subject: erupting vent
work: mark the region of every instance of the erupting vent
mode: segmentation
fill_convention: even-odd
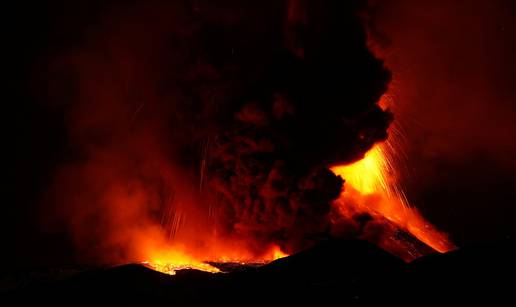
[[[420,215],[418,211],[409,204],[402,189],[398,184],[396,176],[397,172],[395,166],[395,148],[391,139],[384,143],[375,145],[371,150],[366,153],[363,159],[350,165],[338,166],[331,168],[334,173],[345,178],[344,192],[336,202],[342,212],[349,212],[350,208],[341,207],[352,206],[354,211],[374,214],[379,214],[395,224],[438,252],[446,252],[455,248],[446,234],[438,231]]]

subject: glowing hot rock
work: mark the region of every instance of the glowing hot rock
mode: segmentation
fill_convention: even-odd
[[[153,256],[150,257],[150,260],[142,262],[142,264],[156,271],[171,275],[175,275],[178,270],[191,269],[213,273],[218,273],[222,271],[209,263],[230,263],[244,265],[251,263],[254,264],[263,264],[288,256],[288,254],[282,252],[280,248],[276,246],[272,247],[268,253],[260,258],[238,257],[231,257],[221,256],[213,258],[208,261],[204,260],[204,261],[196,259],[196,257],[188,255],[187,253],[180,253],[177,248],[171,247],[156,251]]]
[[[345,179],[344,191],[336,202],[336,206],[340,206],[343,211],[348,210],[347,206],[353,206],[353,211],[380,215],[396,225],[430,247],[439,252],[447,252],[455,247],[444,233],[440,232],[422,217],[416,209],[410,206],[396,179],[396,170],[394,166],[394,147],[391,143],[387,142],[374,146],[361,160],[349,165],[334,166],[331,171]]]

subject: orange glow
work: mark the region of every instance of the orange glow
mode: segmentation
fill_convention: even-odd
[[[379,214],[395,224],[435,250],[442,253],[456,248],[446,234],[439,231],[422,217],[415,207],[411,207],[403,191],[397,181],[396,163],[399,155],[396,149],[400,147],[398,142],[400,138],[399,132],[393,127],[388,141],[376,145],[365,154],[364,158],[352,164],[336,166],[331,169],[335,173],[345,179],[344,191],[335,203],[342,213],[346,212],[346,206],[353,206],[354,211]]]
[[[403,136],[394,124],[390,131],[390,137],[386,142],[377,144],[364,155],[363,159],[351,164],[332,167],[331,170],[345,179],[344,190],[340,197],[333,203],[341,219],[352,218],[348,212],[368,213],[374,215],[380,215],[438,252],[445,252],[456,248],[445,233],[439,231],[421,216],[417,209],[410,205],[397,180],[398,176],[397,168],[403,155],[401,140]],[[259,255],[248,250],[248,245],[235,239],[212,237],[208,234],[195,232],[182,235],[180,231],[172,241],[164,239],[161,233],[146,234],[140,241],[139,248],[144,265],[157,271],[173,275],[179,270],[186,269],[193,269],[215,273],[221,271],[208,263],[266,263],[287,256],[278,246],[271,246],[263,253]],[[388,242],[383,242],[383,248],[390,250],[397,249]],[[384,96],[382,107],[388,107]],[[409,261],[419,256],[415,256],[404,259]]]
[[[390,185],[387,181],[389,177],[384,175],[390,170],[389,161],[386,159],[381,146],[376,146],[366,153],[363,159],[353,164],[334,167],[332,170],[335,174],[340,175],[346,180],[347,185],[364,194],[371,194],[380,191],[384,191],[388,193]]]
[[[175,275],[177,270],[192,269],[208,272],[215,273],[221,272],[220,270],[208,264],[199,262],[191,259],[185,258],[184,260],[180,260],[173,258],[175,259],[162,259],[147,261],[142,262],[142,264],[156,271],[171,275]]]
[[[273,260],[275,260],[286,257],[289,255],[285,253],[278,247],[274,247],[272,251],[272,256]]]
[[[288,254],[284,253],[279,247],[274,246],[266,253],[260,257],[250,256],[249,252],[243,249],[235,249],[231,250],[231,245],[230,244],[218,251],[219,255],[211,255],[195,256],[196,252],[183,252],[181,246],[175,246],[171,245],[150,252],[147,260],[142,262],[142,264],[154,270],[171,275],[175,275],[177,270],[189,269],[193,269],[213,273],[220,273],[219,269],[208,263],[238,263],[242,264],[251,263],[267,263],[274,260],[288,256]],[[226,251],[230,256],[224,256],[224,249],[228,249]]]

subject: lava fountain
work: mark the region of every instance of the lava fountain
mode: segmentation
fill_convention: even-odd
[[[390,136],[385,142],[377,144],[365,154],[362,159],[352,164],[335,166],[331,168],[334,173],[345,179],[344,190],[339,199],[335,202],[336,206],[341,208],[350,205],[355,206],[354,210],[371,214],[379,214],[436,251],[443,253],[456,248],[446,234],[438,230],[422,217],[416,208],[411,206],[402,188],[397,181],[398,172],[397,163],[402,163],[400,153],[404,151],[401,146],[402,135],[394,122],[390,129]],[[381,98],[380,105],[386,106],[387,96]]]
[[[171,275],[175,275],[177,271],[190,269],[213,273],[218,273],[222,271],[214,264],[255,265],[262,265],[275,260],[288,256],[277,247],[273,247],[264,255],[260,257],[254,257],[246,256],[246,251],[242,250],[232,251],[232,257],[218,255],[211,258],[200,258],[186,252],[178,252],[178,247],[173,245],[152,252],[149,259],[140,263],[156,271]]]

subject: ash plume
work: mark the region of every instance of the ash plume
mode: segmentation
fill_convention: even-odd
[[[391,75],[367,48],[365,32],[357,16],[360,8],[354,1],[218,1],[135,1],[123,8],[117,1],[103,8],[92,25],[81,25],[82,37],[50,54],[54,60],[44,75],[53,107],[65,114],[67,163],[59,169],[49,196],[54,212],[51,224],[63,224],[71,230],[80,250],[92,255],[109,254],[112,259],[137,256],[134,242],[153,235],[188,240],[199,246],[210,245],[203,238],[214,235],[246,242],[248,248],[259,254],[263,247],[275,244],[287,252],[296,252],[329,235],[331,202],[341,193],[344,179],[334,175],[328,167],[359,159],[375,143],[385,139],[392,115],[378,107],[377,102],[386,89]],[[164,230],[163,220],[173,220],[174,230]]]
[[[352,4],[336,1],[290,1],[290,9],[282,39],[275,45],[261,47],[266,49],[243,54],[244,59],[238,67],[247,71],[246,63],[261,61],[260,66],[265,68],[261,76],[236,107],[228,130],[213,137],[210,143],[208,174],[210,187],[222,196],[215,206],[219,208],[226,231],[257,239],[265,243],[273,242],[290,252],[299,250],[328,234],[331,201],[337,198],[341,192],[343,179],[328,171],[328,166],[352,161],[362,156],[373,144],[386,138],[386,130],[392,117],[375,104],[386,89],[389,74],[378,59],[374,58],[367,48],[365,35]],[[227,53],[227,66],[233,61]],[[285,40],[291,44],[290,48],[285,46]],[[246,34],[234,34],[240,37]]]

